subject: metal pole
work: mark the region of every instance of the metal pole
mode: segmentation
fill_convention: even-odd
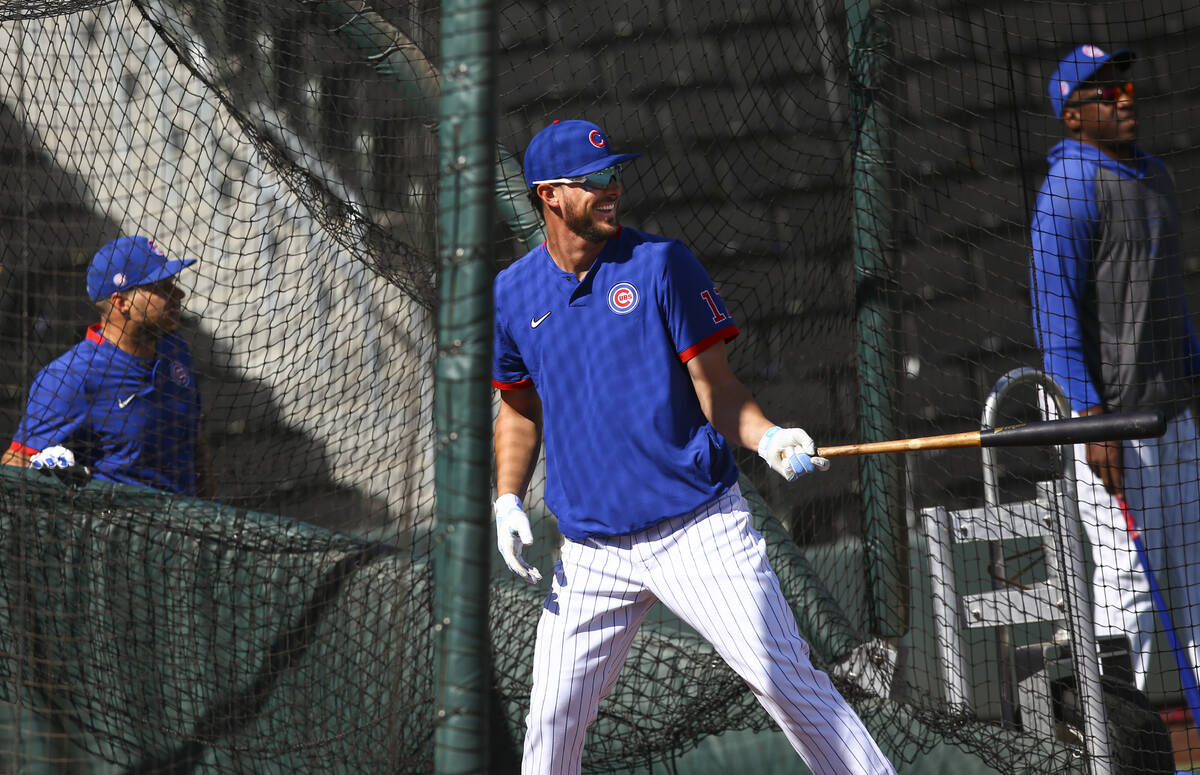
[[[1073,448],[1069,444],[1061,446],[1063,493],[1051,509],[1056,518],[1057,546],[1061,556],[1059,563],[1064,585],[1062,607],[1072,642],[1072,652],[1083,720],[1084,747],[1088,754],[1093,775],[1106,775],[1114,771],[1094,628],[1094,610],[1084,553],[1089,547],[1079,522]],[[1036,369],[1021,367],[1009,371],[997,381],[985,402],[981,428],[995,428],[999,402],[1010,389],[1021,384],[1033,384],[1041,387],[1055,403],[1061,417],[1071,417],[1070,406],[1061,388],[1055,381]],[[999,510],[999,488],[996,472],[996,448],[983,448],[982,453],[986,507]],[[1009,641],[1007,628],[997,628],[997,635],[1004,634],[1004,649],[1001,653],[1002,685],[1002,706],[1007,703],[1006,712],[1013,715],[1013,692],[1008,654]],[[999,565],[998,578],[1004,578],[1003,552],[998,541],[994,547],[993,566]]]
[[[491,0],[448,0],[442,4],[442,80],[439,129],[439,251],[441,266],[435,411],[438,445],[436,468],[439,549],[435,569],[436,685],[435,772],[441,775],[489,772],[489,694],[491,682],[488,612],[491,456],[491,390],[489,380],[492,324],[492,228],[495,217],[494,172],[496,159],[492,52],[496,31],[496,14]]]

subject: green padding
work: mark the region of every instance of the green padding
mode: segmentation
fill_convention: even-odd
[[[426,566],[411,563],[396,550],[273,517],[96,481],[77,491],[37,472],[0,466],[0,700],[37,708],[57,719],[92,754],[120,766],[146,768],[205,763],[225,772],[315,772],[430,771],[433,678],[426,666],[432,649],[431,585]],[[379,670],[387,664],[410,669]]]
[[[710,775],[728,775],[732,773],[784,773],[803,775],[811,773],[782,733],[774,729],[767,731],[729,731],[703,738],[696,747],[674,759],[670,768],[664,765],[637,768],[631,775]],[[1000,772],[974,755],[948,741],[937,742],[923,750],[916,748],[911,741],[931,738],[929,729],[912,717],[899,704],[875,701],[873,707],[859,708],[869,729],[881,748],[895,763],[899,775],[990,775]],[[1037,761],[1037,765],[1018,771],[1030,775],[1084,775],[1086,768],[1080,758],[1065,747],[976,722],[963,724],[963,738],[987,737],[1000,751],[1007,750],[1013,755],[1008,761]]]
[[[729,732],[704,739],[697,748],[678,759],[674,770],[668,770],[664,767],[637,770],[633,775],[659,775],[668,771],[680,775],[728,775],[739,772],[756,773],[788,773],[792,775],[808,775],[812,772],[799,758],[781,732]],[[946,744],[940,744],[909,764],[898,769],[899,775],[992,775],[998,771],[988,766],[979,758]]]
[[[442,89],[440,73],[423,51],[397,27],[361,3],[342,0],[324,0],[314,6],[332,30],[345,38],[355,50],[362,52],[377,72],[390,78],[404,96],[416,103],[419,115],[426,116],[440,115],[436,104]],[[497,214],[526,249],[532,249],[545,239],[544,226],[528,200],[521,166],[513,154],[501,145],[496,144],[495,197]]]

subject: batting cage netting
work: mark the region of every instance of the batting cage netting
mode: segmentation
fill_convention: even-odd
[[[534,630],[547,589],[515,580],[490,545],[472,562],[491,571],[483,673],[458,675],[437,657],[442,599],[458,592],[438,508],[465,490],[435,463],[459,435],[438,428],[436,398],[444,382],[489,380],[488,349],[438,341],[450,321],[491,319],[490,295],[450,308],[442,267],[454,208],[440,198],[459,165],[439,159],[443,93],[469,71],[444,65],[447,5],[396,0],[4,0],[0,8],[0,434],[9,464],[0,473],[0,771],[73,773],[447,772],[436,763],[447,685],[487,691],[488,771],[516,772],[530,687]],[[728,349],[734,369],[777,424],[805,427],[821,446],[933,435],[1040,420],[1072,411],[1042,370],[1030,272],[1039,191],[1065,127],[1048,92],[1055,67],[1078,45],[1132,51],[1141,144],[1172,171],[1181,219],[1146,204],[1153,240],[1181,238],[1180,269],[1191,290],[1199,273],[1200,6],[1187,0],[975,3],[968,0],[635,0],[608,4],[502,0],[473,4],[491,39],[496,226],[484,236],[491,273],[542,242],[542,225],[527,201],[520,156],[532,135],[555,119],[583,118],[604,126],[616,151],[645,152],[625,168],[621,223],[686,242],[712,275],[741,333]],[[1190,663],[1187,568],[1162,567],[1148,621],[1150,661],[1138,667],[1137,634],[1100,625],[1089,601],[1108,592],[1132,608],[1136,591],[1090,584],[1100,553],[1081,524],[1066,446],[839,456],[828,472],[786,484],[750,450],[738,451],[742,487],[816,665],[828,671],[900,772],[1171,773],[1200,765],[1193,718],[1200,704]],[[100,347],[86,275],[94,254],[110,239],[144,234],[171,259],[197,259],[177,276],[187,353],[147,377],[198,389],[200,434],[211,457],[214,499],[26,468],[42,446],[22,417],[61,403],[95,407],[104,390],[45,368],[73,347]],[[585,772],[711,772],[753,766],[768,772],[802,766],[753,695],[703,640],[663,609],[640,629],[621,677],[588,733]],[[560,541],[538,468],[527,500],[536,539],[526,556],[548,576]],[[1165,510],[1197,523],[1194,424],[1190,466],[1171,464],[1181,496]],[[1074,107],[1101,110],[1133,95],[1118,82]],[[1185,531],[1164,538],[1143,525],[1146,540],[1200,557]],[[492,416],[470,419],[470,435],[490,439]],[[1106,199],[1084,218],[1101,223],[1115,205]],[[1157,624],[1165,609],[1175,614],[1174,633]],[[462,353],[479,357],[456,375]]]

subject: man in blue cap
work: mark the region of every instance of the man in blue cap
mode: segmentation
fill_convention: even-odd
[[[1094,45],[1083,45],[1066,55],[1049,81],[1050,101],[1066,135],[1049,153],[1050,169],[1038,195],[1032,223],[1031,295],[1035,327],[1046,371],[1063,388],[1075,415],[1162,408],[1171,420],[1163,438],[1076,445],[1076,467],[1080,516],[1092,546],[1095,569],[1093,584],[1098,637],[1128,637],[1135,685],[1144,688],[1155,628],[1151,588],[1128,531],[1140,528],[1153,572],[1164,589],[1170,588],[1171,616],[1194,666],[1200,626],[1200,524],[1196,517],[1200,491],[1196,419],[1191,408],[1200,372],[1200,347],[1184,295],[1180,250],[1180,216],[1173,180],[1164,163],[1138,146],[1130,50],[1108,53]]]
[[[86,277],[88,295],[100,314],[100,322],[88,328],[85,339],[41,370],[31,386],[27,407],[12,443],[0,463],[44,467],[87,466],[96,478],[147,487],[184,495],[210,497],[215,494],[210,457],[200,427],[200,400],[189,347],[176,332],[184,294],[175,283],[176,275],[195,260],[170,260],[156,243],[146,237],[136,236],[112,239],[93,256]]]
[[[730,442],[754,449],[787,481],[829,466],[803,429],[774,426],[728,365],[725,344],[739,332],[704,267],[681,242],[622,227],[618,219],[624,164],[640,154],[614,154],[600,126],[579,120],[555,122],[532,138],[524,158],[525,179],[546,224],[547,240],[496,276],[493,384],[501,393],[494,438],[498,497],[494,504],[499,552],[513,573],[533,584],[542,577],[521,555],[533,536],[522,504],[545,433],[546,501],[565,539],[537,632],[522,770],[527,775],[580,773],[585,734],[603,697],[613,688],[640,623],[658,600],[704,636],[747,683],[815,774],[895,772],[827,675],[814,668],[740,491]]]

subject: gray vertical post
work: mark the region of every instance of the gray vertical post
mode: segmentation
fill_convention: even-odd
[[[1084,744],[1089,756],[1093,775],[1110,775],[1113,764],[1094,628],[1094,606],[1085,555],[1089,548],[1080,526],[1075,471],[1075,459],[1072,445],[1064,444],[1059,449],[1062,466],[1063,490],[1056,503],[1046,506],[1055,516],[1063,598],[1061,605],[1070,633],[1084,727]],[[1009,389],[1022,384],[1038,385],[1054,403],[1060,417],[1070,417],[1071,409],[1062,388],[1051,378],[1040,371],[1029,367],[1018,367],[1002,375],[986,399],[980,426],[985,429],[996,427],[999,403]],[[997,628],[1005,639],[998,641],[1001,671],[1002,715],[1011,723],[1015,714],[1009,657],[1010,642],[1006,628]],[[995,448],[982,448],[985,506],[999,509],[999,489]],[[1004,578],[1003,553],[997,548],[999,554],[993,553],[992,566]]]
[[[491,392],[489,379],[492,320],[491,284],[494,272],[491,237],[495,217],[494,174],[496,159],[493,95],[493,60],[496,18],[492,0],[446,0],[442,6],[442,82],[439,129],[439,246],[441,267],[435,407],[438,447],[436,465],[438,532],[439,545],[435,568],[436,685],[435,772],[441,775],[488,772],[490,663],[488,625],[488,585],[490,552]]]
[[[891,283],[891,270],[886,252],[890,207],[881,138],[883,133],[882,111],[876,103],[878,56],[882,35],[877,0],[846,0],[849,56],[853,179],[853,223],[857,313],[860,438],[866,441],[894,439],[891,398],[893,390],[891,320],[888,293]],[[877,455],[860,458],[864,521],[866,569],[872,602],[872,629],[877,636],[898,637],[907,631],[909,605],[908,532],[901,498],[898,465],[894,456]]]
[[[962,637],[966,627],[960,616],[961,604],[957,591],[951,530],[951,516],[945,507],[938,506],[922,510],[922,524],[925,537],[932,591],[932,610],[945,699],[949,714],[974,712],[974,701]]]

